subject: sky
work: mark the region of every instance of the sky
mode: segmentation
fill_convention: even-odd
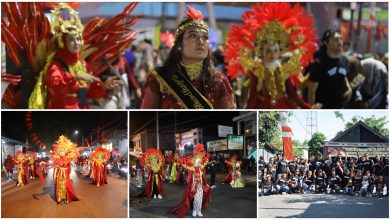
[[[339,131],[344,130],[344,124],[341,119],[335,117],[334,111],[320,110],[322,111],[304,111],[300,110],[298,111],[294,111],[292,116],[290,118],[290,123],[293,133],[293,140],[297,140],[301,142],[301,143],[305,140],[306,136],[306,115],[311,112],[318,114],[317,115],[317,125],[318,131],[324,133],[327,139],[325,140],[329,140],[334,138]],[[344,115],[344,117],[346,122],[351,121],[352,117],[356,115],[365,118],[374,115],[377,117],[385,116],[389,119],[387,111],[370,110],[368,111],[345,110],[341,111]],[[310,137],[307,138],[310,139]]]

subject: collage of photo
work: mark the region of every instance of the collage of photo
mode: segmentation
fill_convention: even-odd
[[[80,2],[27,2],[1,1],[1,218],[109,218],[132,219],[157,218],[252,218],[389,218],[389,169],[388,50],[389,2],[284,2],[222,1],[190,2],[176,1],[154,2],[105,1],[94,2],[85,0]]]

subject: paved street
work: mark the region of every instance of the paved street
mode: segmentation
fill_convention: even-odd
[[[1,186],[2,190],[2,210],[1,214],[2,218],[8,218],[12,217],[23,218],[27,217],[32,218],[50,217],[53,218],[79,217],[79,218],[86,217],[116,218],[117,217],[126,218],[128,208],[127,195],[127,180],[114,177],[108,177],[108,184],[101,187],[89,184],[90,179],[85,177],[79,176],[73,172],[72,174],[74,187],[77,194],[81,200],[64,205],[58,205],[54,200],[52,168],[46,177],[43,185],[41,185],[38,179],[29,180],[29,183],[23,187],[16,187],[14,182],[8,183],[2,178]]]
[[[250,176],[244,176],[244,179],[247,184],[246,188],[234,189],[229,186],[231,185],[224,185],[220,184],[221,180],[226,175],[217,175],[217,189],[212,190],[211,200],[207,209],[202,211],[205,218],[219,218],[223,217],[236,218],[256,218],[256,178],[254,175]],[[178,216],[171,214],[167,215],[168,210],[175,206],[182,201],[184,195],[185,185],[167,184],[164,185],[166,196],[162,200],[149,200],[145,198],[140,199],[135,197],[143,191],[138,189],[131,184],[130,187],[130,217],[132,218],[167,217],[174,218]],[[185,217],[192,217],[190,209]],[[209,175],[207,175],[208,180],[209,182]]]
[[[293,218],[389,218],[389,201],[388,197],[383,199],[366,197],[356,197],[344,195],[305,194],[290,194],[288,195],[276,195],[259,197],[258,202],[259,206],[258,213],[258,217],[263,218],[282,218],[286,217]]]

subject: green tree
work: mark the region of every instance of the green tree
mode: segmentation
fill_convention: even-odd
[[[262,143],[272,143],[273,140],[278,136],[278,132],[281,133],[280,130],[280,117],[277,111],[261,111],[257,113],[259,117],[258,120],[259,129],[258,127],[259,142]]]
[[[312,156],[317,156],[321,154],[321,150],[322,146],[326,139],[326,137],[323,133],[319,132],[317,132],[313,134],[311,139],[310,139],[308,143],[309,149],[309,155]]]

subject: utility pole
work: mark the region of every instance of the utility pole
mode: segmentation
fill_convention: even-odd
[[[305,140],[307,141],[311,139],[312,135],[318,131],[317,120],[317,112],[315,111],[309,111],[307,112],[306,113],[306,135]]]
[[[158,111],[156,111],[156,131],[157,145],[157,149],[160,149],[159,142],[159,118]]]

